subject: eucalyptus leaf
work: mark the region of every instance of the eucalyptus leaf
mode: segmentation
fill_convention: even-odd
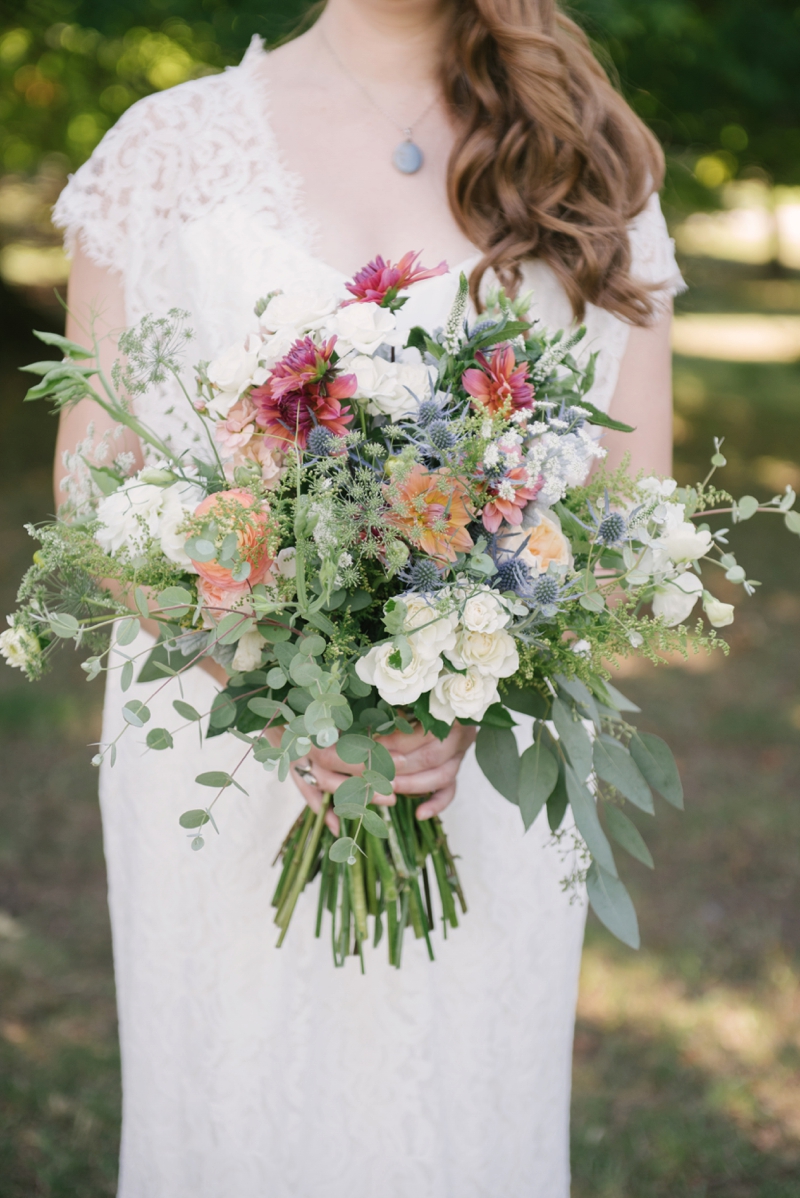
[[[577,677],[569,678],[562,675],[557,675],[555,680],[560,688],[585,709],[586,714],[599,729],[600,723],[599,715],[595,699],[588,687]]]
[[[336,805],[335,810],[336,815],[341,818],[358,820],[363,818],[367,810],[366,805],[351,801],[342,803]]]
[[[143,702],[134,699],[125,704],[122,710],[124,719],[133,726],[139,728],[143,727],[150,720],[150,712]]]
[[[174,742],[172,736],[166,728],[154,728],[148,731],[146,739],[147,746],[151,749],[159,751],[174,748]]]
[[[148,618],[150,614],[148,600],[145,592],[142,587],[137,586],[134,591],[134,601],[139,612],[144,618]]]
[[[197,721],[201,719],[201,715],[193,706],[182,700],[173,700],[173,707],[177,713],[186,719],[193,721]]]
[[[77,619],[69,613],[53,613],[49,618],[49,625],[52,632],[59,638],[68,639],[77,635],[80,630],[80,625]]]
[[[195,781],[197,784],[217,789],[222,789],[234,784],[234,780],[228,773],[221,771],[209,771],[196,776]]]
[[[636,949],[640,948],[640,938],[636,913],[627,890],[619,879],[604,870],[594,860],[588,871],[586,882],[589,901],[600,921],[620,940],[631,948]]]
[[[617,807],[607,804],[604,808],[607,829],[612,838],[633,857],[651,869],[654,869],[654,862],[651,854],[644,840],[635,824]]]
[[[384,745],[373,741],[372,752],[371,767],[391,781],[396,777],[396,769],[391,755]]]
[[[575,773],[582,783],[587,778],[592,768],[592,742],[583,724],[574,718],[571,710],[561,699],[555,698],[552,705],[552,718],[562,746],[568,756]]]
[[[116,635],[116,643],[120,646],[126,646],[135,640],[140,630],[140,622],[138,618],[134,617],[130,617],[123,620],[118,627]]]
[[[393,794],[393,788],[390,780],[375,769],[366,769],[362,776],[365,782],[376,791],[385,796],[389,796]]]
[[[121,688],[123,692],[128,690],[133,680],[134,667],[132,661],[128,660],[124,664],[121,671]]]
[[[216,627],[215,638],[220,645],[231,645],[237,643],[245,633],[255,630],[255,621],[241,613],[235,612],[229,612],[219,622]]]
[[[330,860],[339,863],[344,863],[349,861],[355,852],[355,843],[351,837],[341,837],[332,844],[328,852]]]
[[[682,810],[684,806],[682,784],[675,760],[666,742],[652,733],[638,732],[632,737],[630,744],[631,755],[642,773],[651,786],[661,794],[665,800],[675,807]]]
[[[785,525],[789,531],[795,534],[800,534],[800,511],[788,511],[784,517],[784,521]]]
[[[386,825],[382,818],[376,813],[371,811],[366,811],[363,816],[363,825],[367,832],[373,836],[382,839],[388,839],[388,830]]]
[[[224,691],[217,694],[212,704],[210,715],[210,725],[214,728],[226,728],[235,721],[237,712],[236,705],[230,696]]]
[[[282,689],[286,685],[287,679],[286,675],[282,669],[277,667],[268,671],[266,680],[269,687],[276,690]]]
[[[374,746],[375,742],[368,737],[355,734],[348,734],[340,739],[337,745],[337,752],[342,761],[348,764],[361,764],[366,762]]]
[[[481,724],[497,728],[512,728],[518,725],[510,713],[502,703],[495,703],[488,708],[480,722]]]
[[[341,803],[350,803],[354,802],[359,804],[366,803],[370,787],[360,776],[351,776],[341,783],[334,794],[334,805]]]
[[[322,678],[322,670],[316,663],[298,654],[290,664],[289,670],[291,678],[298,686],[307,687]]]
[[[617,871],[612,851],[599,819],[594,797],[569,764],[566,768],[566,788],[576,825],[594,859],[609,873],[617,877]]]
[[[637,705],[627,698],[607,680],[603,684],[608,695],[617,711],[627,711],[637,713],[641,710]]]
[[[602,594],[599,591],[595,590],[581,595],[580,594],[579,601],[580,606],[586,610],[595,613],[602,612],[605,608],[605,601]]]
[[[531,687],[523,687],[510,683],[502,688],[501,695],[503,704],[514,711],[540,719],[549,718],[550,710],[550,701],[539,692]]]
[[[733,517],[735,521],[745,521],[753,517],[758,510],[759,502],[754,496],[749,495],[745,495],[735,504]]]
[[[285,704],[273,699],[269,699],[261,697],[254,697],[248,701],[248,708],[256,715],[268,720],[273,719],[276,715],[280,715],[287,720],[291,720],[294,714],[289,707]]]
[[[631,755],[625,747],[617,741],[604,735],[594,741],[593,755],[594,767],[599,778],[613,787],[640,809],[652,815],[654,811],[652,795],[646,781]]]
[[[178,620],[189,613],[193,605],[192,595],[187,589],[177,586],[171,586],[160,592],[158,596],[159,606],[163,609],[169,609],[169,616],[171,620]]]
[[[210,817],[206,811],[198,809],[194,809],[183,813],[179,819],[180,826],[188,829],[192,829],[200,827],[209,822]]]
[[[323,637],[315,635],[306,636],[298,640],[298,649],[299,653],[307,657],[314,657],[319,656],[325,651],[326,643]]]
[[[520,760],[519,783],[519,805],[526,831],[533,823],[555,788],[558,778],[558,764],[556,758],[541,742],[537,742],[524,751]]]
[[[476,740],[476,757],[483,772],[494,788],[510,802],[517,804],[519,799],[520,761],[516,738],[510,729],[482,725]]]

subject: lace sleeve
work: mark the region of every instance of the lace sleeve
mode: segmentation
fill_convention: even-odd
[[[686,286],[678,267],[675,255],[674,241],[670,238],[660,204],[658,194],[654,192],[641,212],[630,222],[629,233],[632,255],[632,275],[637,279],[657,285],[654,293],[657,300],[671,298],[685,290]]]
[[[136,210],[141,211],[141,204],[149,199],[148,192],[152,192],[153,180],[143,178],[141,159],[147,140],[155,131],[153,104],[149,97],[132,106],[102,140],[90,158],[70,179],[59,198],[53,212],[54,223],[65,231],[65,246],[71,257],[79,240],[82,249],[97,265],[123,273],[125,268],[131,231],[131,215]]]

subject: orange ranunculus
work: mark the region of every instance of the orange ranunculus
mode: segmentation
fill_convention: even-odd
[[[474,544],[466,528],[473,518],[466,504],[466,492],[464,486],[441,470],[430,472],[417,463],[404,478],[394,480],[387,486],[387,496],[390,508],[389,522],[407,539],[431,557],[455,562],[457,552],[467,552]]]
[[[546,571],[551,563],[564,566],[571,566],[573,560],[569,541],[562,531],[558,517],[552,512],[543,510],[539,515],[538,523],[531,526],[525,525],[513,527],[508,524],[503,525],[497,535],[498,544],[502,550],[510,555],[518,553],[521,560],[530,567],[534,577]]]
[[[209,495],[195,510],[195,516],[213,516],[223,532],[236,531],[239,555],[250,563],[251,571],[244,585],[249,587],[266,580],[273,560],[268,556],[268,505],[258,500],[244,489],[233,489]],[[193,559],[193,564],[201,577],[218,588],[239,588],[244,584],[233,580],[231,570],[215,561],[200,562]]]

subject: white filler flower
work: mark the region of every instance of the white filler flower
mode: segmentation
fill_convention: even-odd
[[[734,605],[720,601],[708,592],[704,592],[703,601],[703,607],[707,617],[712,626],[717,628],[726,627],[734,622]]]
[[[7,662],[9,666],[23,670],[36,665],[41,657],[41,650],[37,638],[28,630],[22,627],[15,627],[13,625],[0,634],[0,654]],[[8,617],[9,623],[12,617]]]

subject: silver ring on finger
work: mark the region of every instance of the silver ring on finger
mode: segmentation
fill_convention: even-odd
[[[314,772],[309,767],[295,764],[294,769],[297,776],[307,784],[316,787],[320,786]]]

